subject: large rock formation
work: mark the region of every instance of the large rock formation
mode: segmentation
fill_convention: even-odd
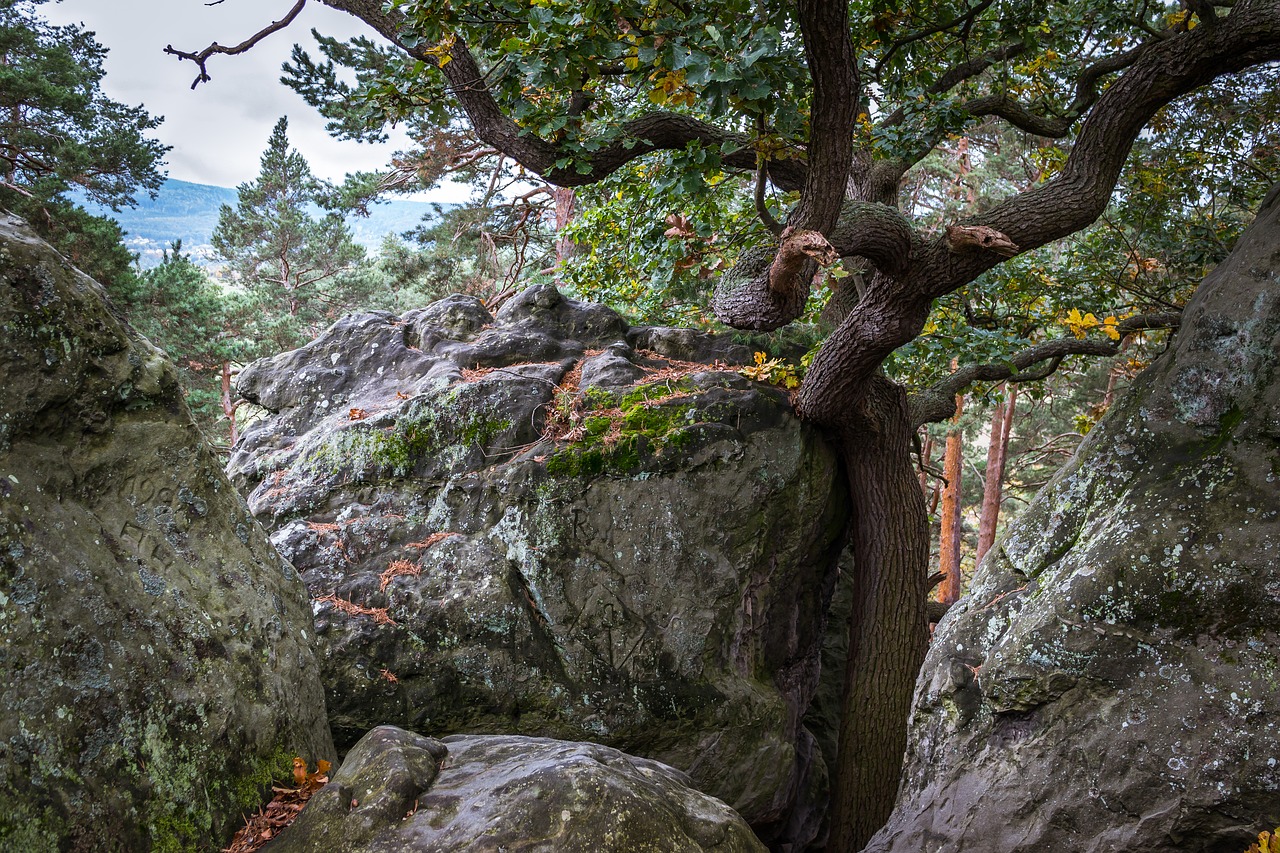
[[[793,418],[782,391],[687,359],[743,360],[750,352],[707,335],[658,329],[631,329],[611,310],[566,300],[552,287],[534,287],[490,317],[478,301],[458,296],[400,317],[382,313],[347,317],[303,349],[253,364],[241,376],[239,391],[271,414],[239,444],[229,468],[280,549],[302,573],[314,597],[334,736],[349,743],[376,725],[390,722],[431,736],[462,732],[522,733],[601,742],[687,771],[698,788],[727,801],[770,838],[802,840],[815,833],[826,769],[799,721],[815,686],[821,621],[846,508],[834,455],[816,433]]]
[[[295,571],[276,554],[205,446],[185,407],[171,362],[110,312],[101,289],[10,216],[0,217],[0,592],[0,848],[7,850],[145,851],[218,849],[278,775],[287,776],[291,756],[328,757],[333,753],[310,635],[312,622],[304,589]]]
[[[690,788],[688,778],[669,767],[591,743],[575,743],[517,736],[451,736],[438,741],[389,726],[369,732],[349,753],[341,770],[312,799],[296,821],[266,848],[265,853],[404,853],[442,853],[516,850],[549,853],[764,853],[765,849],[743,820],[722,802]]]
[[[1200,286],[1170,351],[1142,375],[981,566],[970,593],[939,626],[918,686],[906,775],[896,811],[867,851],[1177,850],[1238,851],[1260,830],[1280,825],[1280,478],[1280,389],[1276,373],[1280,349],[1280,204],[1275,191],[1233,253]]]

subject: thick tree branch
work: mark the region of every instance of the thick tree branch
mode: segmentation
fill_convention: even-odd
[[[849,29],[848,4],[829,0],[797,0],[797,15],[813,88],[808,151],[808,169],[801,199],[788,223],[798,229],[813,230],[827,235],[837,223],[845,196],[845,186],[853,161],[853,145],[859,96],[859,82]]]
[[[1043,380],[1056,371],[1066,357],[1071,355],[1114,356],[1120,351],[1120,341],[1079,340],[1074,338],[1064,338],[1044,342],[1017,353],[1007,362],[964,365],[930,387],[908,398],[910,418],[914,427],[945,421],[955,415],[956,397],[977,382],[998,382],[1019,383]],[[1180,314],[1172,311],[1128,317],[1116,326],[1122,337],[1144,330],[1174,328],[1180,324]]]
[[[178,50],[169,45],[164,49],[164,53],[176,56],[180,60],[191,60],[197,64],[200,71],[190,87],[194,90],[200,83],[207,82],[211,79],[207,71],[206,63],[214,54],[235,55],[246,52],[268,36],[289,26],[304,8],[306,0],[298,0],[283,18],[270,24],[234,47],[224,47],[215,42],[199,52],[195,53]]]
[[[1103,93],[1089,113],[1061,172],[1043,185],[1005,201],[971,223],[985,225],[1003,233],[1024,252],[1085,228],[1104,212],[1134,140],[1155,113],[1176,98],[1221,76],[1264,62],[1280,59],[1280,2],[1241,2],[1214,27],[1198,27],[1162,42],[1147,44],[1125,72]],[[968,282],[1001,261],[988,253],[958,254],[951,251],[943,238],[935,239],[920,256],[921,285],[931,297],[938,297]]]
[[[685,115],[655,110],[624,125],[617,140],[589,155],[577,155],[577,160],[567,168],[556,169],[555,164],[573,153],[518,126],[495,100],[472,52],[460,37],[451,45],[448,62],[441,66],[438,58],[427,51],[435,46],[425,42],[409,47],[403,39],[404,17],[378,0],[321,0],[324,4],[362,19],[381,35],[413,57],[438,68],[449,83],[450,90],[465,113],[477,137],[555,185],[568,188],[593,184],[635,159],[657,150],[682,150],[694,140],[710,147],[729,143],[735,152],[723,155],[722,162],[730,168],[753,172],[758,166],[749,135],[731,132]],[[797,159],[768,161],[769,178],[778,188],[789,191],[799,190],[806,184],[807,166]]]
[[[828,239],[841,257],[864,257],[881,271],[891,275],[900,275],[906,270],[912,249],[916,241],[915,233],[908,221],[897,209],[887,205],[868,202],[848,201],[842,205],[839,221]]]

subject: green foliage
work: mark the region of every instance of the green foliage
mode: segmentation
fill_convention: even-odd
[[[213,280],[182,251],[180,242],[175,242],[157,266],[133,278],[124,286],[117,287],[113,294],[122,304],[136,328],[168,353],[177,365],[187,399],[198,424],[210,435],[217,434],[216,423],[222,415],[219,384],[223,362],[240,361],[247,346],[233,334],[236,298]]]
[[[563,233],[579,247],[577,253],[561,268],[563,279],[580,297],[610,305],[636,322],[708,327],[713,323],[706,307],[715,275],[731,267],[741,249],[768,238],[742,181],[706,165],[705,150],[694,145],[687,153],[658,155],[643,164],[634,163],[578,194],[584,211]]]
[[[133,203],[138,189],[154,191],[163,179],[158,169],[167,148],[144,135],[161,123],[139,107],[129,107],[105,97],[100,88],[106,51],[90,33],[76,26],[53,26],[36,13],[45,0],[1,0],[0,5],[0,206],[24,217],[42,235],[87,273],[105,283],[130,274],[131,257],[121,244],[118,225],[91,215],[72,203],[67,195],[74,189],[92,201],[115,209]]]
[[[340,212],[332,209],[334,188],[313,175],[303,155],[289,147],[286,118],[281,118],[274,128],[261,161],[261,170],[257,180],[239,186],[237,207],[223,206],[211,242],[242,289],[240,320],[243,336],[258,344],[249,355],[257,356],[297,347],[367,294],[368,279],[350,275],[364,259],[364,250],[353,241]]]
[[[464,293],[488,299],[518,283],[553,263],[550,233],[535,216],[531,222],[529,212],[513,205],[501,204],[493,206],[482,200],[447,210],[437,208],[438,217],[404,235],[421,247],[414,252],[384,244],[384,253],[390,248],[397,263],[405,264],[401,274],[410,273],[429,286],[418,285],[418,289],[437,298],[453,293]]]

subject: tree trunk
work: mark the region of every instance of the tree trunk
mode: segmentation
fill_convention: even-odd
[[[928,468],[932,460],[933,447],[934,443],[932,435],[926,434],[920,454],[920,466],[918,478],[922,493],[927,498],[930,493],[932,488],[929,477]]]
[[[561,235],[563,230],[574,218],[575,212],[575,192],[572,188],[554,187],[553,192],[556,234],[554,246],[558,266],[577,254],[578,246],[574,241]]]
[[[946,483],[942,498],[942,511],[940,541],[940,569],[946,576],[938,591],[938,600],[950,605],[959,599],[961,588],[961,558],[962,496],[961,491],[962,475],[963,435],[958,423],[963,407],[963,395],[957,395],[956,400],[955,428],[947,434],[944,462],[944,475]]]
[[[922,493],[911,462],[912,433],[902,389],[883,377],[875,377],[861,406],[863,424],[839,430],[839,440],[852,496],[851,547],[854,559],[854,603],[849,620],[849,645],[837,763],[833,773],[831,828],[827,849],[833,853],[850,853],[860,849],[889,816],[895,799],[905,747],[913,685],[926,651],[928,631],[926,611],[929,536]]]
[[[221,404],[223,412],[229,423],[229,434],[230,444],[233,448],[238,439],[238,430],[235,414],[239,403],[232,400],[231,385],[231,363],[223,360],[221,370]]]
[[[980,562],[994,542],[1001,507],[1003,482],[1008,446],[1016,408],[1017,386],[1009,384],[1005,398],[994,408],[991,426],[991,438],[989,446],[975,563]]]

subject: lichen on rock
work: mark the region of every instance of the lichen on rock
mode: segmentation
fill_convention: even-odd
[[[187,412],[171,362],[112,313],[102,290],[11,216],[0,218],[0,495],[0,846],[6,850],[215,850],[230,837],[243,812],[259,805],[272,779],[287,774],[291,756],[332,757],[305,590],[296,572],[277,555],[210,453]]]
[[[1190,851],[1244,850],[1260,829],[1280,824],[1280,634],[1280,382],[1280,295],[1273,284],[1280,266],[1280,204],[1275,191],[1229,257],[1206,278],[1190,303],[1171,349],[1140,377],[980,566],[969,593],[939,625],[917,688],[906,774],[895,813],[867,851],[996,851],[1059,849],[1093,852],[1146,849]]]
[[[764,836],[794,839],[823,798],[821,760],[799,721],[816,685],[821,623],[847,508],[835,455],[819,435],[793,416],[783,391],[747,379],[731,367],[687,362],[644,347],[746,361],[751,352],[722,338],[684,331],[633,329],[608,308],[573,301],[545,285],[516,296],[494,318],[460,296],[401,317],[374,314],[348,317],[303,349],[254,364],[243,373],[241,393],[271,410],[233,452],[230,473],[313,593],[335,737],[348,744],[382,722],[437,736],[458,732],[516,733],[595,741],[677,766],[700,788],[737,808]]]

